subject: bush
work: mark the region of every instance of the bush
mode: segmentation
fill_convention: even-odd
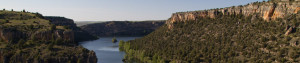
[[[112,43],[116,43],[117,41],[118,40],[114,37],[113,39],[112,37]]]

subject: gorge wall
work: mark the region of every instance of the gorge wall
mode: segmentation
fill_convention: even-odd
[[[284,18],[285,16],[297,13],[300,9],[300,2],[298,1],[290,2],[286,1],[274,2],[269,1],[267,2],[256,2],[252,3],[242,6],[236,6],[224,8],[219,9],[203,10],[199,11],[181,12],[174,13],[170,19],[165,22],[168,24],[169,28],[172,28],[172,23],[176,22],[193,21],[200,18],[214,18],[218,15],[236,15],[241,14],[245,16],[254,15],[258,16],[259,17],[263,17],[263,19],[268,21],[269,20],[273,20],[279,18]]]
[[[148,34],[155,30],[157,28],[166,23],[164,22],[166,21],[143,21],[139,22],[123,21],[112,21],[110,22],[98,23],[90,24],[82,26],[80,27],[84,30],[94,35],[102,37],[111,36],[143,36]]]

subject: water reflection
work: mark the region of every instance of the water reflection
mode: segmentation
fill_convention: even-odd
[[[118,47],[114,46],[110,46],[112,47],[103,47],[97,50],[108,51],[119,51],[119,47],[117,46]]]
[[[96,51],[95,52],[96,54],[98,59],[98,63],[123,63],[122,60],[125,54],[124,52],[119,51],[118,43],[112,43],[112,38],[114,37],[101,37],[100,39],[92,41],[81,42],[80,44],[84,47],[90,50]],[[138,37],[116,37],[118,41],[122,40],[126,41],[130,40],[134,40],[136,38],[140,38]]]

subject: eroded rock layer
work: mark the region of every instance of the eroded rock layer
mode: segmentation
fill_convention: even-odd
[[[236,15],[241,14],[245,16],[254,15],[256,15],[260,17],[263,17],[263,19],[268,21],[269,20],[273,20],[279,18],[283,18],[286,16],[297,13],[300,9],[300,2],[296,1],[294,2],[256,2],[252,3],[242,6],[236,6],[224,8],[218,9],[204,10],[198,11],[182,12],[174,13],[170,19],[166,22],[169,26],[169,28],[172,28],[172,23],[176,22],[189,21],[195,21],[196,19],[203,18],[214,18],[218,15]]]

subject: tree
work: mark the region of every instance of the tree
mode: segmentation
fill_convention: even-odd
[[[26,12],[24,8],[23,11],[24,12]]]
[[[125,41],[121,40],[119,42],[119,49],[120,51],[124,51],[124,45]]]
[[[9,20],[4,21],[7,23],[9,23]]]
[[[119,47],[123,47],[123,45],[125,42],[126,41],[120,40],[119,43]]]
[[[114,37],[112,40],[113,43],[116,43],[117,41],[118,40]]]

